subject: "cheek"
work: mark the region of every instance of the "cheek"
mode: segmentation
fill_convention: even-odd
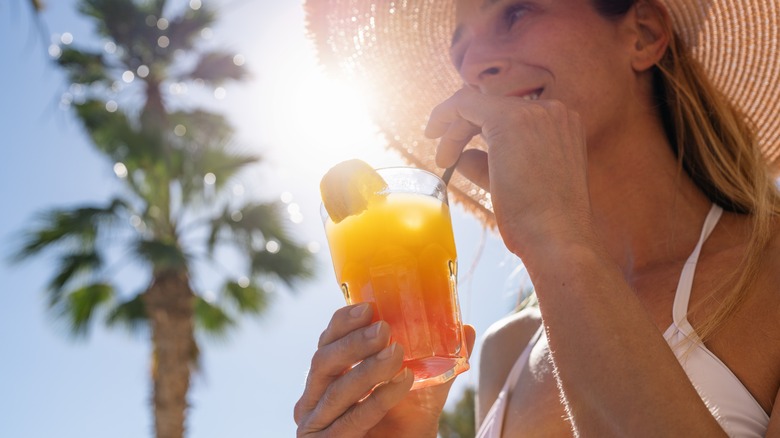
[[[566,103],[583,115],[605,106],[615,109],[619,103],[629,97],[632,70],[629,65],[612,46],[595,41],[588,43],[584,40],[573,40],[571,44],[567,45],[567,50],[559,52],[556,56],[556,63],[553,69],[553,74],[556,80],[556,86],[561,88],[561,94],[560,99],[567,99]]]

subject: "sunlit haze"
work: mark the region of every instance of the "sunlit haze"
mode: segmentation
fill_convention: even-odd
[[[319,179],[330,166],[349,158],[360,158],[377,167],[401,164],[399,157],[384,150],[384,140],[367,115],[367,90],[355,82],[324,75],[305,35],[303,9],[299,2],[236,0],[170,0],[171,8],[211,6],[219,10],[218,25],[202,35],[208,43],[240,54],[233,61],[244,64],[253,76],[246,82],[225,84],[215,92],[204,93],[197,85],[172,84],[167,98],[181,105],[204,105],[224,114],[235,127],[234,147],[261,155],[262,163],[230,183],[233,196],[281,200],[286,205],[289,230],[317,256],[317,277],[290,289],[278,284],[270,311],[258,321],[247,320],[225,340],[203,339],[202,366],[193,379],[187,425],[189,438],[293,437],[292,407],[301,393],[312,352],[333,311],[344,304],[335,280],[319,215]],[[3,250],[0,277],[0,437],[133,438],[152,436],[149,370],[149,343],[144,333],[134,336],[96,324],[88,338],[74,342],[46,309],[44,289],[55,268],[46,256],[20,265],[8,264],[9,249],[19,242],[18,232],[29,226],[39,213],[51,208],[106,202],[129,172],[124,163],[108,162],[94,151],[68,106],[84,90],[68,87],[61,72],[50,62],[63,44],[88,45],[110,52],[118,48],[96,38],[88,22],[76,12],[77,0],[46,1],[42,16],[50,35],[43,36],[33,23],[27,0],[0,1],[0,73],[3,141],[0,165],[0,227]],[[515,301],[516,285],[506,280],[517,265],[493,233],[485,233],[476,221],[454,205],[453,219],[460,264],[460,300],[466,322],[475,325],[479,337],[491,322],[507,313]],[[149,73],[148,67],[124,72],[116,87],[135,87]],[[121,92],[105,108],[111,112],[139,102]],[[450,398],[457,398],[465,385],[475,383],[475,370],[460,376]],[[117,279],[132,285],[134,272],[117,268]],[[278,242],[265,242],[268,252],[279,251]],[[164,29],[168,22],[156,19],[150,24]],[[203,181],[213,185],[215,176],[206,174]],[[184,125],[173,131],[175,135],[185,135]],[[138,218],[130,218],[132,226],[143,226]]]

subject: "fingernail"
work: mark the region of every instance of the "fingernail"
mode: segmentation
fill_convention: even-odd
[[[406,379],[408,372],[408,368],[404,368],[391,379],[391,383],[399,383]]]
[[[377,321],[367,328],[364,332],[364,336],[368,339],[372,339],[377,337],[381,328],[381,321]]]
[[[380,360],[385,360],[391,357],[395,351],[396,343],[393,343],[378,353],[377,358]]]
[[[370,304],[366,303],[362,303],[355,306],[349,311],[349,315],[354,318],[358,318],[364,315],[368,309]]]

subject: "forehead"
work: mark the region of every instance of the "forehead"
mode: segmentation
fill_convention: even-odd
[[[456,12],[457,20],[459,23],[478,12],[482,11],[495,4],[503,0],[455,0],[456,8]]]
[[[455,0],[458,23],[476,14],[485,12],[494,6],[499,5],[504,3],[508,4],[518,2],[511,0]],[[532,0],[528,3],[537,3],[549,5],[556,5],[560,6],[567,5],[571,5],[589,2],[593,0]]]
[[[509,7],[513,6],[518,3],[530,5],[547,10],[552,8],[557,10],[566,9],[576,9],[585,6],[589,8],[593,7],[593,0],[485,0],[454,0],[456,15],[456,24],[453,36],[453,43],[458,40],[466,27],[482,20],[482,17],[497,17],[501,16],[497,12]]]

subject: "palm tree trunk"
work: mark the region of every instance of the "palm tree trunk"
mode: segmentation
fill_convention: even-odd
[[[155,273],[151,286],[144,295],[144,303],[151,327],[153,349],[152,368],[155,429],[157,438],[182,438],[184,434],[188,391],[190,379],[190,366],[195,356],[195,345],[193,331],[194,295],[189,285],[188,277],[186,272],[167,271]]]

